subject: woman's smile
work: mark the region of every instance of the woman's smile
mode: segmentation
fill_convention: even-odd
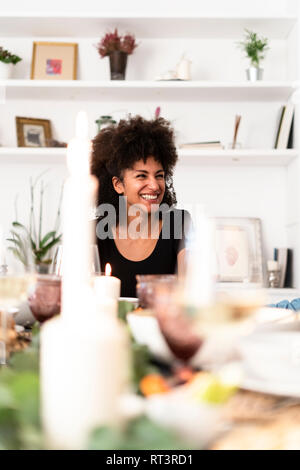
[[[154,205],[160,206],[165,193],[165,174],[162,165],[153,156],[149,156],[146,161],[140,160],[135,163],[133,167],[124,171],[123,179],[116,182],[115,189],[121,194],[127,198],[127,203],[128,207],[135,205],[143,205],[146,211],[150,213]]]

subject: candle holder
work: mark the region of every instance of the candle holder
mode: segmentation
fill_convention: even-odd
[[[60,313],[61,307],[61,278],[57,276],[51,275],[38,275],[36,283],[28,298],[28,302],[32,313],[37,320],[42,323],[47,320]]]

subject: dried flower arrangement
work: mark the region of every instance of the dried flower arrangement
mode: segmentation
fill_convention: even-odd
[[[105,35],[96,46],[99,54],[103,58],[109,56],[112,52],[116,51],[123,52],[129,55],[133,53],[135,49],[138,45],[135,40],[135,37],[131,34],[119,35],[116,27],[114,32],[109,32],[105,34]]]

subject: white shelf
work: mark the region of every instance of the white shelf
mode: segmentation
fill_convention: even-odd
[[[0,19],[0,29],[2,37],[66,37],[70,38],[87,37],[100,37],[108,30],[116,27],[123,31],[133,32],[137,38],[239,38],[243,35],[245,27],[272,39],[285,39],[296,23],[296,18],[292,16],[254,17],[238,16],[206,16],[201,17],[190,14],[183,15],[171,13],[164,15],[150,12],[146,15],[132,12],[117,13],[98,13],[85,11],[76,13],[46,12],[28,12],[12,13],[4,12]]]
[[[252,149],[230,150],[212,150],[180,149],[179,152],[179,164],[198,164],[204,166],[284,166],[288,166],[291,161],[298,156],[298,151],[294,149],[281,150],[267,149]]]
[[[40,164],[66,164],[66,148],[34,148],[12,147],[0,147],[0,164],[2,163],[6,164],[11,163]]]
[[[242,82],[185,81],[109,81],[55,80],[12,80],[0,80],[0,92],[4,99],[41,99],[86,100],[112,101],[116,100],[129,101],[143,101],[159,99],[164,100],[183,101],[286,101],[297,88],[296,82],[270,82],[264,81],[251,83],[246,81]]]
[[[178,149],[179,161],[179,166],[187,164],[191,164],[203,166],[263,166],[286,166],[298,155],[298,151],[293,149],[284,150],[260,149],[224,150],[194,150]],[[0,147],[0,163],[30,163],[65,164],[66,148],[26,148],[18,147],[14,148]]]

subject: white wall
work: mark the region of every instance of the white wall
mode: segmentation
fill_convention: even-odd
[[[141,11],[145,13],[150,12],[165,13],[169,14],[179,12],[186,14],[193,13],[212,15],[220,14],[253,15],[287,14],[295,9],[296,0],[253,0],[250,2],[247,0],[187,0],[153,0],[150,2],[143,0],[127,0],[125,5],[124,0],[111,0],[107,2],[96,0],[85,0],[84,5],[81,1],[57,0],[53,0],[50,2],[42,2],[39,0],[27,0],[25,5],[24,0],[11,0],[8,2],[3,2],[0,6],[1,11],[64,11],[68,12],[73,11],[117,12],[124,11],[132,12]]]
[[[231,141],[235,114],[241,114],[242,118],[239,139],[245,148],[273,148],[278,112],[283,103],[265,102],[224,102],[220,103],[171,101],[117,102],[97,99],[88,101],[58,100],[54,94],[51,100],[8,100],[0,106],[0,143],[4,146],[16,146],[15,116],[38,117],[51,120],[55,139],[68,141],[74,133],[74,119],[78,110],[84,109],[88,112],[91,138],[97,130],[94,121],[100,114],[112,114],[118,118],[125,116],[127,112],[142,114],[146,117],[152,117],[156,106],[161,105],[163,116],[171,120],[176,130],[178,142],[197,140],[220,139],[225,145]],[[268,257],[272,257],[273,247],[297,242],[294,230],[285,226],[289,220],[287,210],[293,203],[287,190],[287,172],[284,168],[224,167],[202,167],[181,162],[176,172],[175,180],[179,204],[203,203],[211,215],[258,217],[262,218],[264,247]],[[159,73],[172,69],[185,50],[192,61],[192,77],[196,80],[244,80],[246,63],[240,50],[236,48],[235,40],[161,40],[140,39],[140,44],[134,55],[129,58],[127,79],[150,80]],[[293,12],[296,6],[294,1],[275,0],[246,0],[175,1],[168,0],[147,2],[127,1],[125,10],[123,1],[112,1],[108,3],[86,0],[83,11],[132,11],[143,12],[155,9],[155,13],[213,14],[252,15],[283,15]],[[0,162],[0,199],[1,223],[7,231],[13,217],[15,195],[19,192],[19,213],[25,218],[29,203],[28,184],[30,176],[35,176],[45,169],[51,168],[44,178],[49,184],[46,202],[45,228],[50,229],[55,214],[60,186],[66,172],[64,165],[34,164],[4,164]],[[295,79],[299,71],[293,60],[295,53],[289,56],[286,41],[271,41],[271,48],[264,63],[265,80],[282,80]],[[78,79],[109,80],[108,58],[100,60],[93,45],[99,38],[76,39],[79,44],[79,56]],[[48,40],[44,38],[1,38],[0,43],[25,58],[14,70],[14,78],[29,78],[33,40]],[[82,4],[54,0],[50,3],[31,0],[26,2],[26,11],[82,11]],[[16,12],[25,10],[24,2],[13,0],[5,5],[0,5],[0,11]],[[291,170],[289,177],[293,184],[297,184],[297,174]],[[65,39],[51,37],[52,41]]]

